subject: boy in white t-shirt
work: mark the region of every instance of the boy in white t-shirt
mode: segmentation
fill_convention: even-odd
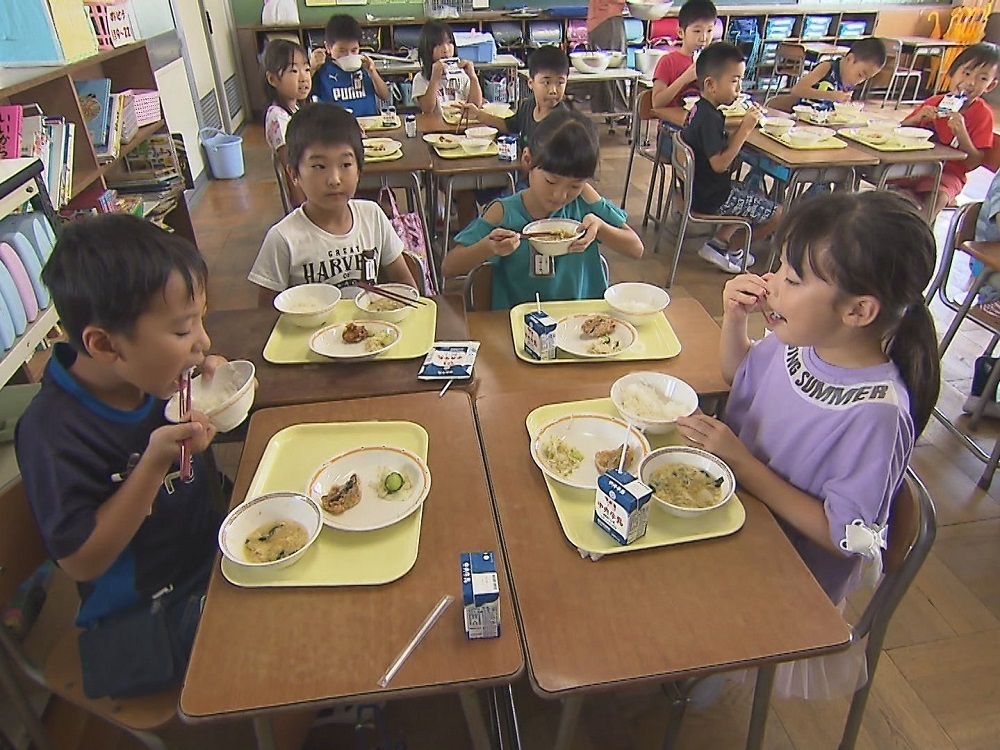
[[[363,148],[361,131],[354,116],[337,105],[318,103],[297,112],[291,119],[286,132],[287,159],[293,183],[305,194],[305,203],[268,230],[247,279],[259,286],[259,306],[270,306],[275,296],[289,287],[305,283],[327,283],[343,288],[346,297],[356,295],[358,282],[392,281],[417,286],[403,258],[403,244],[379,205],[371,201],[353,199],[363,166]]]

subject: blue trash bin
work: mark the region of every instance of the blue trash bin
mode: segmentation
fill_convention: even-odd
[[[216,179],[232,179],[242,177],[245,171],[242,147],[242,137],[228,134],[215,128],[202,128],[199,132],[199,137],[206,153],[209,166],[212,176]]]

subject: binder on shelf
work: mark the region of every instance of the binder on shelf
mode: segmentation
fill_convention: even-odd
[[[21,128],[23,113],[21,105],[0,106],[0,158],[18,158],[21,154]]]

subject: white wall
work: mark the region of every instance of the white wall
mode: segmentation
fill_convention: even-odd
[[[205,168],[202,151],[198,137],[199,123],[184,65],[183,59],[177,59],[157,71],[155,75],[165,118],[171,132],[179,132],[183,134],[193,179],[197,180]]]

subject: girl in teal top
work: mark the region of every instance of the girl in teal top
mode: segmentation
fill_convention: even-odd
[[[543,301],[601,298],[608,284],[600,260],[598,243],[632,259],[641,257],[643,248],[640,238],[626,223],[626,213],[599,195],[587,181],[594,176],[599,157],[598,135],[592,123],[579,113],[557,110],[540,122],[522,156],[528,175],[528,188],[496,201],[456,236],[456,244],[443,262],[443,272],[448,277],[465,275],[483,262],[493,263],[492,292],[492,309],[508,309],[523,302],[534,301],[536,292]],[[579,220],[586,233],[571,245],[569,254],[553,258],[554,274],[547,276],[534,276],[530,274],[531,254],[529,242],[519,234],[532,221],[549,217]]]

